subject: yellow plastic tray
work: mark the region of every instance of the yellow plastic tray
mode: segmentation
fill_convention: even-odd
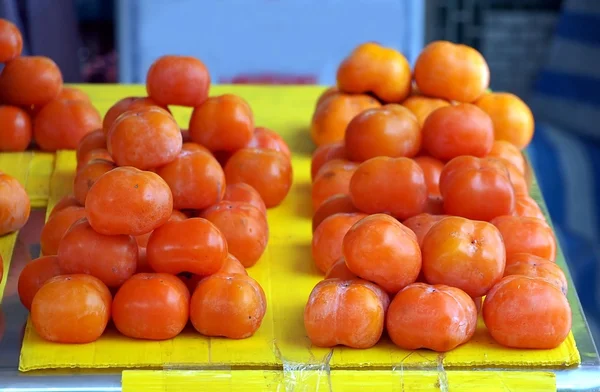
[[[567,366],[578,364],[580,359],[572,333],[561,346],[553,350],[516,350],[504,348],[494,343],[481,322],[472,341],[442,356],[428,351],[402,351],[384,339],[373,349],[357,350],[340,347],[332,350],[312,347],[304,332],[303,321],[303,309],[311,289],[322,278],[311,259],[310,154],[313,148],[309,138],[307,128],[316,98],[322,89],[317,87],[287,87],[219,86],[212,89],[212,95],[227,92],[239,94],[247,99],[253,107],[257,125],[267,126],[281,133],[293,149],[294,184],[285,202],[268,213],[271,236],[267,251],[257,265],[249,270],[250,275],[260,282],[268,296],[268,309],[261,328],[253,337],[243,340],[233,340],[203,337],[189,329],[173,340],[157,342],[128,339],[111,330],[95,343],[83,345],[64,345],[51,343],[41,340],[29,324],[26,328],[20,361],[20,371],[50,368],[135,368],[146,367],[163,369],[200,368],[221,365],[231,368],[272,369],[283,367],[290,370],[307,368],[350,369],[360,368],[381,369],[459,367],[491,367],[524,366],[528,367]],[[49,207],[70,190],[75,163],[74,152],[58,152],[56,159],[56,168],[51,182]],[[105,111],[116,99],[129,95],[143,95],[144,89],[138,86],[110,87],[84,87],[101,111]],[[186,128],[189,110],[175,108],[174,113],[182,128]]]

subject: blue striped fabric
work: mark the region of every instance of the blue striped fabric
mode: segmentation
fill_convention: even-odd
[[[600,246],[598,242],[600,235],[600,135],[600,1],[580,0],[565,0],[556,28],[549,58],[538,76],[530,102],[537,122],[534,139],[528,150],[540,184],[577,288],[584,309],[597,340],[600,339],[600,296]]]

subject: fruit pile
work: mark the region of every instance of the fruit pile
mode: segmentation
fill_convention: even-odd
[[[361,44],[338,66],[337,86],[326,90],[318,100],[311,126],[311,135],[318,147],[312,156],[312,204],[314,208],[312,254],[316,266],[326,277],[312,290],[303,314],[307,335],[316,346],[331,347],[339,344],[357,348],[369,348],[378,342],[385,328],[392,341],[402,349],[426,348],[443,353],[469,341],[475,333],[479,310],[491,337],[501,345],[517,348],[551,349],[562,343],[571,329],[571,311],[566,298],[567,281],[556,261],[556,237],[537,204],[530,196],[527,164],[522,151],[532,139],[534,126],[532,114],[526,104],[513,94],[489,92],[489,69],[482,55],[472,48],[438,40],[425,47],[412,70],[402,54],[374,43]]]
[[[80,90],[63,86],[63,78],[60,70],[54,61],[44,56],[21,56],[23,45],[21,33],[12,22],[0,18],[0,63],[4,63],[4,68],[0,74],[0,151],[25,151],[33,140],[42,151],[55,151],[61,149],[75,149],[79,141],[85,134],[101,127],[101,116],[91,103],[88,96]]]
[[[152,65],[147,76],[147,97],[127,97],[115,103],[107,112],[99,128],[84,135],[76,146],[77,167],[72,194],[65,197],[53,208],[41,234],[42,257],[28,264],[19,276],[18,290],[22,303],[29,309],[33,328],[46,340],[64,343],[88,343],[100,338],[110,319],[121,334],[133,338],[159,340],[176,337],[190,321],[198,332],[206,336],[222,336],[236,339],[250,337],[259,327],[266,311],[266,299],[262,287],[245,270],[257,263],[266,248],[269,235],[266,210],[281,203],[290,189],[292,178],[290,151],[283,139],[272,130],[255,126],[250,105],[237,95],[209,96],[210,76],[204,64],[196,58],[164,55]],[[170,112],[169,105],[193,107],[188,131],[182,131]]]

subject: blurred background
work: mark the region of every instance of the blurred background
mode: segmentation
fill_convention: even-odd
[[[421,49],[430,41],[443,39],[474,46],[486,57],[491,70],[491,89],[516,93],[533,108],[537,124],[534,140],[527,151],[548,206],[590,324],[597,338],[600,315],[599,260],[600,207],[598,201],[600,191],[600,65],[600,0],[0,0],[0,16],[14,21],[24,34],[26,53],[50,56],[60,65],[66,82],[107,83],[143,83],[148,67],[158,57],[165,54],[183,54],[197,56],[207,64],[214,83],[291,84],[335,84],[336,65],[359,43],[373,41],[398,49],[413,63]]]

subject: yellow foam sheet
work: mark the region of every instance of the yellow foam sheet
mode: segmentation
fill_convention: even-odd
[[[489,371],[424,371],[378,370],[363,372],[347,370],[332,370],[329,374],[325,371],[307,370],[302,371],[248,370],[229,371],[225,370],[206,370],[200,371],[170,370],[166,371],[160,370],[149,371],[127,370],[122,373],[122,392],[189,392],[203,390],[208,388],[212,391],[279,391],[283,390],[306,391],[332,391],[363,392],[365,384],[369,386],[369,390],[385,391],[454,392],[495,392],[518,391],[524,392],[545,391],[556,391],[556,382],[554,374],[549,372]]]
[[[293,368],[308,364],[312,366],[328,366],[333,369],[367,367],[385,369],[414,366],[419,367],[456,366],[460,367],[543,366],[566,366],[580,363],[580,357],[571,334],[559,348],[551,350],[517,350],[503,348],[494,342],[481,322],[471,342],[443,355],[424,350],[412,352],[398,349],[386,337],[373,348],[364,351],[337,346],[334,350],[313,347],[305,334],[303,323],[303,310],[310,292],[322,276],[314,265],[311,256],[310,154],[313,148],[307,129],[316,99],[322,88],[312,87],[286,87],[218,86],[213,88],[212,95],[227,92],[238,94],[250,101],[258,125],[273,128],[284,137],[293,151],[294,184],[283,205],[268,211],[271,236],[267,250],[257,265],[249,269],[250,275],[259,281],[267,294],[268,308],[261,327],[253,337],[243,340],[203,337],[189,328],[175,339],[159,342],[128,339],[110,329],[96,342],[84,345],[63,345],[42,341],[29,323],[25,332],[20,362],[20,371],[48,368],[117,368],[150,367],[156,368],[199,367],[220,364],[231,367],[260,368],[278,367]],[[75,166],[74,155],[60,152],[56,160],[56,174],[52,180],[49,205],[54,203],[55,199],[70,191],[67,187]],[[104,112],[116,99],[129,95],[140,95],[144,93],[143,87],[85,87],[99,108]],[[175,107],[173,112],[181,126],[185,128],[191,111]]]

